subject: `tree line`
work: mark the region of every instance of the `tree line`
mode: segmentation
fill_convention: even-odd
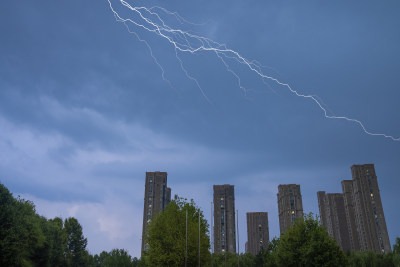
[[[207,221],[203,217],[201,210],[196,206],[193,200],[189,201],[175,196],[174,200],[167,206],[166,210],[151,219],[146,240],[149,249],[144,255],[143,263],[147,266],[186,266],[197,266],[262,267],[331,266],[367,267],[369,266],[400,267],[400,238],[397,238],[392,252],[383,255],[372,252],[354,252],[344,253],[340,248],[335,239],[330,236],[317,218],[310,214],[305,215],[303,220],[297,220],[294,225],[278,238],[274,238],[268,245],[267,249],[263,250],[256,256],[248,253],[238,254],[227,253],[211,254]]]
[[[84,237],[81,225],[76,218],[71,217],[64,220],[58,217],[51,219],[47,219],[37,214],[33,202],[23,199],[19,197],[15,198],[3,184],[0,184],[0,266],[90,266],[143,266],[138,258],[132,258],[124,249],[115,249],[109,252],[104,251],[98,255],[91,255],[87,249],[87,239]]]
[[[82,228],[78,220],[72,217],[64,219],[59,218],[47,219],[37,214],[33,202],[19,197],[15,198],[4,185],[0,184],[0,266],[99,266],[112,267],[123,266],[141,267],[150,266],[186,266],[201,266],[240,266],[245,267],[300,266],[375,266],[400,267],[400,238],[397,238],[392,252],[382,255],[371,252],[360,252],[344,253],[321,225],[318,219],[306,214],[304,220],[299,220],[279,238],[274,238],[269,244],[267,248],[255,256],[247,253],[237,254],[211,254],[210,249],[209,226],[202,213],[192,199],[189,203],[186,199],[177,197],[168,205],[165,211],[152,217],[148,230],[146,242],[149,248],[141,259],[133,258],[125,249],[114,249],[109,252],[104,251],[95,255],[90,254],[87,249],[87,240],[83,234]]]

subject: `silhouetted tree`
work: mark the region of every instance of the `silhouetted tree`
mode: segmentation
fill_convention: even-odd
[[[334,239],[329,236],[325,229],[321,226],[319,221],[310,214],[305,216],[303,220],[297,220],[294,225],[290,228],[280,237],[279,244],[277,245],[276,258],[278,266],[347,266],[347,261],[346,256],[340,249],[340,248]]]
[[[148,230],[148,239],[145,241],[149,244],[149,249],[146,254],[146,263],[150,266],[183,266],[185,261],[185,240],[186,210],[188,215],[188,246],[187,253],[188,257],[187,262],[187,266],[198,266],[198,261],[199,227],[198,220],[200,211],[200,230],[201,265],[205,265],[209,260],[210,255],[209,250],[208,224],[199,208],[197,208],[193,200],[189,203],[184,199],[175,196],[174,200],[170,202],[166,209],[151,220]]]
[[[66,256],[67,264],[74,267],[77,266],[85,266],[88,260],[88,253],[86,250],[87,243],[87,239],[83,235],[82,228],[77,219],[72,217],[65,219],[64,225],[66,233],[67,238],[66,249]]]
[[[66,262],[65,255],[67,243],[67,234],[64,228],[62,219],[58,217],[48,220],[47,227],[47,239],[49,243],[50,250],[49,252],[50,262],[50,266],[65,266]]]
[[[103,251],[98,258],[97,266],[106,267],[131,267],[135,266],[135,264],[132,259],[132,258],[128,253],[126,250],[120,249],[113,249],[112,251],[108,252]]]
[[[255,258],[252,254],[248,253],[243,253],[245,254],[240,254],[240,266],[243,267],[251,267],[255,266]],[[236,265],[237,267],[237,264]]]
[[[33,203],[20,198],[15,199],[9,191],[4,185],[0,184],[0,266],[18,266],[29,265],[35,260],[37,252],[44,245],[45,237],[41,228],[40,221],[40,217],[35,213],[35,209]]]

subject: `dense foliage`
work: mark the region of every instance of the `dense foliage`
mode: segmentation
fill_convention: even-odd
[[[53,219],[47,219],[38,215],[32,202],[19,198],[14,198],[7,188],[0,183],[0,266],[97,266],[105,266],[109,267],[126,266],[144,266],[144,262],[132,257],[124,250],[115,249],[108,253],[104,251],[99,255],[90,256],[86,248],[87,244],[87,240],[83,235],[82,228],[77,219],[73,218],[62,219],[57,217]]]
[[[126,250],[120,249],[113,249],[112,251],[108,252],[104,251],[99,254],[101,255],[94,255],[94,256],[90,258],[90,262],[89,266],[102,267],[142,267],[146,266],[143,260],[140,260],[136,258],[132,258],[128,253]]]
[[[204,219],[203,214],[196,206],[192,199],[190,203],[183,199],[175,196],[175,199],[166,207],[165,211],[157,215],[151,221],[148,230],[148,237],[146,241],[149,245],[149,249],[146,254],[146,263],[150,266],[184,266],[185,262],[186,232],[186,213],[187,215],[187,266],[198,266],[199,256],[198,258],[199,248],[199,215],[200,217],[200,261],[201,265],[205,265],[210,260],[210,252],[209,254],[210,245],[208,233],[208,225],[206,220]]]
[[[213,261],[213,266],[217,267],[224,266],[233,267],[238,266],[238,260],[241,267],[269,267],[276,266],[280,267],[293,266],[338,266],[361,267],[400,267],[400,238],[396,238],[396,243],[393,247],[393,252],[383,255],[372,252],[354,252],[346,255],[342,252],[334,239],[332,239],[321,225],[318,219],[314,219],[311,215],[306,215],[304,220],[299,220],[278,239],[273,239],[266,250],[261,251],[258,255],[254,256],[250,254],[241,254],[238,259],[238,255],[229,253],[224,254],[212,255]]]
[[[0,266],[82,266],[87,264],[88,256],[86,249],[87,240],[83,237],[82,228],[75,218],[68,218],[64,221],[60,218],[55,218],[49,220],[36,214],[35,207],[33,203],[20,198],[14,198],[7,188],[0,183]]]
[[[345,254],[341,250],[336,241],[327,234],[326,230],[321,225],[318,220],[314,219],[311,215],[306,215],[303,220],[297,220],[293,226],[286,231],[280,238],[279,244],[276,253],[277,264],[281,266],[345,266],[347,262]]]
[[[209,254],[210,246],[208,232],[208,225],[202,214],[193,201],[189,203],[185,200],[177,197],[170,203],[164,212],[152,220],[149,230],[148,241],[150,248],[145,258],[139,259],[131,257],[125,249],[114,249],[109,252],[104,251],[97,255],[90,255],[86,249],[87,241],[83,234],[83,230],[77,219],[73,218],[62,219],[57,217],[53,219],[47,219],[38,215],[32,202],[19,198],[14,198],[6,187],[0,183],[0,266],[78,266],[111,267],[180,266],[184,266],[186,210],[188,214],[188,259],[187,266],[198,266],[198,218],[200,212],[200,222],[201,266],[211,266],[211,260],[215,267],[224,266],[235,267],[239,263],[241,267],[306,266],[335,266],[366,267],[373,266],[400,267],[400,238],[397,238],[393,248],[393,252],[383,255],[370,252],[355,252],[344,254],[339,248],[335,240],[330,237],[320,223],[310,215],[306,215],[304,219],[298,221],[279,238],[271,241],[267,249],[254,256],[250,254]]]

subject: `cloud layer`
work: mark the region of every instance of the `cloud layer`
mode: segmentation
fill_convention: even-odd
[[[269,211],[270,237],[279,235],[276,195],[278,183],[296,183],[301,185],[305,212],[317,212],[316,191],[341,192],[340,180],[352,178],[349,167],[353,164],[375,163],[390,237],[392,242],[400,233],[396,223],[400,218],[397,210],[399,181],[398,176],[399,144],[382,138],[367,136],[354,124],[324,119],[320,111],[309,101],[295,97],[279,86],[270,82],[266,85],[251,73],[239,68],[243,84],[249,90],[246,96],[238,85],[237,80],[212,54],[180,55],[186,68],[199,82],[212,104],[208,102],[193,82],[185,76],[172,48],[154,35],[137,31],[148,41],[172,86],[165,82],[147,47],[115,20],[106,1],[86,2],[74,0],[64,2],[44,1],[40,3],[24,0],[17,3],[8,1],[0,5],[0,59],[0,179],[11,191],[35,202],[39,213],[49,218],[75,216],[82,224],[90,252],[95,253],[114,248],[126,248],[134,256],[140,256],[145,171],[167,171],[172,193],[195,200],[209,219],[213,184],[234,184],[239,217],[240,247],[243,252],[246,239],[245,212],[250,211]],[[369,129],[396,135],[400,134],[400,122],[398,79],[400,38],[398,34],[400,5],[396,3],[377,4],[368,0],[362,7],[343,1],[328,3],[289,3],[226,1],[208,3],[192,1],[148,1],[149,6],[163,5],[192,21],[206,24],[187,28],[210,37],[265,65],[268,72],[307,94],[318,95],[336,115],[347,115],[362,120]]]

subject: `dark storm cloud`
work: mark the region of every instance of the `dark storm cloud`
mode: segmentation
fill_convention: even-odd
[[[156,170],[168,171],[172,191],[194,199],[207,211],[212,193],[212,184],[236,183],[237,204],[242,214],[251,209],[270,211],[271,236],[277,235],[276,187],[278,183],[299,183],[302,187],[305,210],[317,212],[315,191],[340,192],[340,180],[350,178],[349,166],[353,164],[375,163],[391,240],[400,235],[395,223],[399,219],[395,205],[398,201],[396,190],[399,186],[397,166],[400,160],[399,143],[384,138],[367,136],[357,125],[344,121],[324,119],[321,110],[309,100],[292,96],[287,89],[269,81],[265,86],[258,77],[239,65],[235,65],[248,92],[241,91],[236,80],[212,54],[180,55],[186,68],[198,81],[211,103],[207,101],[195,84],[185,76],[170,45],[154,35],[138,30],[139,34],[148,41],[172,86],[162,80],[160,68],[154,62],[146,46],[129,33],[124,25],[115,21],[106,1],[77,1],[5,2],[0,5],[0,180],[13,191],[34,197],[46,216],[76,216],[87,225],[90,251],[97,252],[113,248],[98,246],[105,243],[130,249],[137,256],[140,239],[144,172]],[[218,1],[154,1],[146,2],[148,6],[159,5],[177,12],[193,22],[206,24],[187,28],[226,44],[250,59],[256,59],[266,66],[265,71],[305,93],[319,95],[336,115],[346,115],[362,120],[370,131],[400,135],[397,71],[400,67],[398,2],[378,3],[370,1],[349,3],[345,1],[326,2]],[[121,234],[132,222],[134,226],[125,238]]]

